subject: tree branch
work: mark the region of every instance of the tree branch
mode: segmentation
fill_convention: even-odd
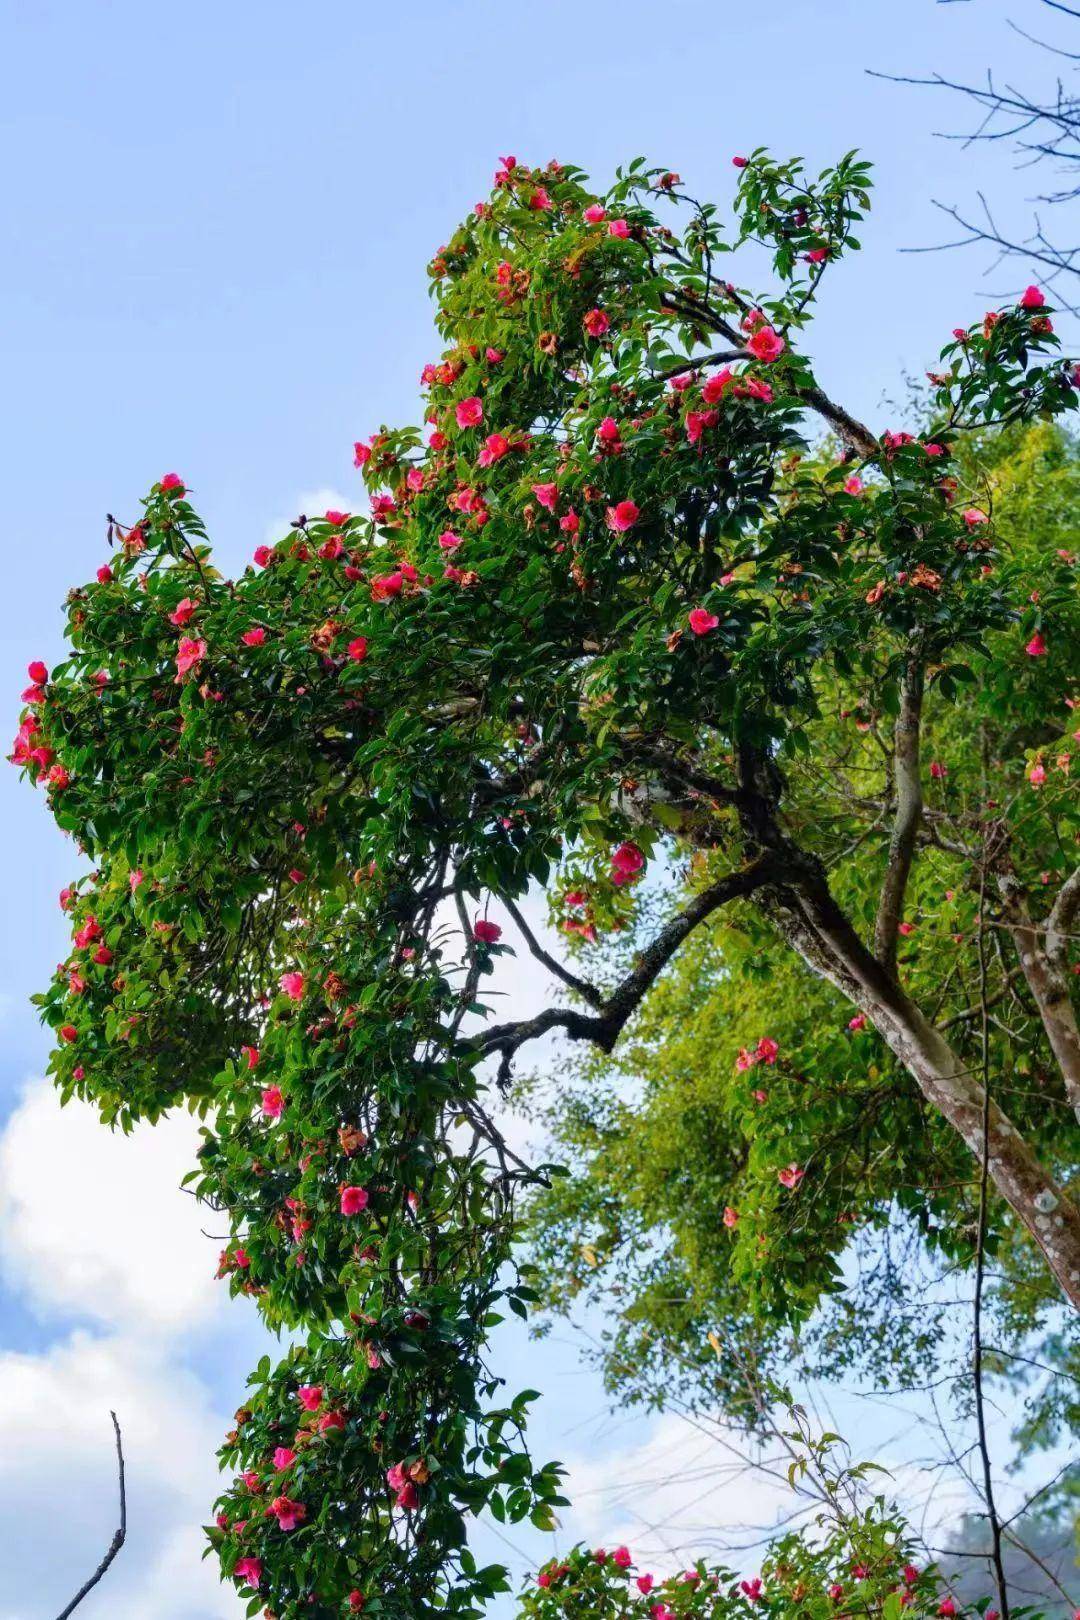
[[[125,1541],[127,1524],[126,1503],[125,1467],[120,1428],[115,1412],[110,1412],[114,1431],[118,1466],[120,1517],[119,1525],[103,1558],[94,1572],[59,1615],[56,1620],[66,1620],[89,1593],[102,1579],[119,1552]]]
[[[541,945],[532,932],[518,906],[509,897],[503,896],[502,903],[510,914],[533,956],[556,977],[582,997],[593,1008],[602,1007],[604,998],[601,991],[593,985],[577,976]]]
[[[924,685],[924,670],[920,650],[913,650],[908,659],[901,688],[900,710],[895,724],[893,767],[897,807],[878,907],[874,935],[874,954],[891,975],[896,975],[898,930],[922,817],[923,801],[920,768],[920,735]]]
[[[513,1056],[526,1043],[555,1028],[563,1028],[573,1040],[590,1040],[606,1053],[612,1050],[623,1028],[670,959],[695,927],[728,901],[749,895],[778,876],[774,859],[769,853],[740,872],[728,874],[697,894],[658,934],[640,955],[636,965],[592,1015],[567,1008],[548,1008],[531,1018],[493,1027],[473,1038],[482,1054],[502,1053],[498,1080],[501,1086],[508,1079]]]

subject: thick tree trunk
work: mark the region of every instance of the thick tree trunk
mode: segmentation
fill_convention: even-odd
[[[985,1095],[982,1085],[945,1039],[868,950],[830,896],[823,879],[810,875],[808,880],[762,891],[757,901],[811,968],[838,987],[870,1020],[929,1101],[954,1128],[980,1163],[983,1155]],[[1003,1111],[991,1100],[988,1117],[988,1168],[991,1181],[1030,1233],[1069,1302],[1080,1310],[1080,1211],[1048,1173]]]

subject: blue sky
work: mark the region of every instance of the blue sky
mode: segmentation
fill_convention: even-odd
[[[947,234],[930,200],[967,201],[981,183],[1017,219],[1034,177],[1012,173],[1005,153],[969,152],[932,134],[965,123],[965,110],[945,97],[868,78],[867,67],[978,78],[991,62],[1037,83],[1047,62],[1007,29],[1009,13],[1030,24],[1033,0],[940,5],[931,0],[760,0],[752,7],[723,0],[532,0],[516,7],[476,0],[377,6],[358,0],[146,6],[145,1],[10,0],[0,13],[0,138],[8,155],[0,278],[5,380],[0,475],[6,597],[0,664],[13,727],[27,660],[59,657],[62,596],[104,560],[104,513],[131,519],[140,493],[165,470],[177,469],[193,489],[226,566],[235,566],[318,491],[358,499],[350,443],[382,423],[416,419],[419,368],[436,351],[423,266],[471,203],[486,192],[498,154],[575,161],[601,179],[639,152],[677,168],[697,193],[724,201],[734,185],[730,154],[762,143],[820,164],[855,146],[876,162],[877,192],[862,255],[842,268],[827,291],[812,343],[824,386],[879,427],[893,419],[906,374],[922,372],[951,328],[1027,277],[1010,271],[986,278],[979,254],[901,255]],[[8,918],[0,950],[0,1161],[11,1171],[0,1254],[0,1360],[27,1422],[17,1459],[0,1462],[0,1493],[35,1494],[41,1512],[72,1479],[82,1484],[77,1520],[59,1548],[34,1531],[35,1515],[0,1516],[18,1527],[18,1556],[0,1558],[0,1620],[24,1620],[78,1585],[109,1533],[108,1433],[92,1415],[131,1396],[148,1511],[119,1583],[86,1614],[137,1612],[146,1620],[218,1620],[236,1608],[212,1593],[183,1527],[210,1490],[199,1457],[238,1398],[256,1330],[204,1293],[197,1216],[174,1189],[187,1144],[182,1123],[163,1148],[108,1143],[95,1158],[82,1124],[62,1121],[34,1082],[47,1053],[28,999],[67,948],[55,894],[73,872],[73,853],[12,770],[0,775]],[[543,1437],[580,1453],[581,1465],[644,1479],[671,1437],[661,1424],[605,1420],[602,1392],[568,1345],[539,1351],[516,1341],[504,1351],[528,1382],[554,1386]],[[123,1278],[129,1256],[139,1282],[125,1306]],[[599,1507],[580,1532],[604,1529]],[[603,1502],[603,1477],[582,1489]]]

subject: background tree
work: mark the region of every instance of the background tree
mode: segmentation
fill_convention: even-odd
[[[465,1543],[468,1513],[548,1524],[560,1501],[557,1469],[532,1460],[523,1430],[530,1391],[508,1400],[485,1355],[501,1307],[524,1314],[537,1294],[516,1248],[518,1193],[548,1176],[520,1162],[492,1120],[487,1091],[508,1084],[517,1052],[549,1029],[609,1052],[680,946],[724,907],[778,938],[882,1037],[897,1129],[920,1110],[968,1176],[981,1163],[980,1227],[998,1198],[1024,1235],[1035,1283],[1080,1304],[1080,1214],[1067,1186],[1076,1155],[1043,1132],[1041,1107],[988,1045],[973,1058],[967,1016],[951,1027],[940,981],[908,968],[909,919],[928,903],[939,846],[955,840],[966,911],[951,994],[992,973],[989,902],[1010,908],[1005,935],[1033,989],[1050,1095],[1074,1104],[1073,1013],[1062,955],[1080,893],[1070,807],[1052,802],[1053,848],[1034,847],[990,793],[994,761],[971,761],[948,833],[923,804],[918,755],[924,710],[961,704],[982,663],[1025,739],[1037,713],[1045,757],[1063,734],[1078,645],[1072,558],[1040,557],[1034,569],[998,550],[988,507],[970,499],[952,450],[968,431],[1074,409],[1075,384],[1038,289],[947,343],[935,379],[932,436],[871,432],[822,391],[800,344],[821,278],[852,246],[867,203],[867,167],[851,155],[815,179],[760,152],[743,159],[733,236],[671,174],[635,161],[602,198],[574,168],[502,162],[494,190],[431,261],[445,355],[425,369],[427,431],[383,429],[355,450],[372,496],[371,515],[303,516],[236,581],[220,577],[181,477],[162,477],[132,526],[109,525],[116,554],[67,603],[71,656],[52,672],[34,665],[14,754],[94,865],[61,897],[73,920],[73,952],[42,999],[61,1096],[86,1096],[118,1127],[187,1103],[207,1119],[193,1188],[231,1227],[220,1270],[274,1325],[304,1331],[276,1366],[264,1358],[221,1454],[233,1474],[211,1533],[226,1574],[282,1620],[354,1611],[470,1613],[506,1581],[499,1567],[478,1569]],[[671,872],[669,910],[618,979],[603,985],[521,935],[560,981],[567,999],[522,1022],[480,1023],[482,981],[502,945],[485,903],[549,886],[579,939],[632,917],[644,870]],[[822,705],[830,680],[869,685],[896,738],[846,814],[852,847],[831,883],[832,833],[802,760],[835,763]],[[819,1169],[763,1133],[756,1161],[762,1221],[827,1220],[831,1201],[805,1197]],[[776,284],[762,295],[719,275],[729,253],[751,241],[769,250]],[[826,422],[845,446],[843,463],[804,459],[807,419]],[[770,1072],[791,1055],[764,1033],[745,1061]]]
[[[949,90],[974,105],[975,126],[948,136],[967,145],[987,144],[1008,149],[1021,169],[1051,174],[1050,189],[1033,197],[1034,213],[1029,233],[1000,224],[994,203],[980,189],[977,209],[940,202],[936,204],[964,233],[944,247],[962,247],[980,244],[996,249],[995,263],[1019,259],[1027,266],[1038,264],[1060,303],[1076,314],[1076,279],[1080,274],[1080,245],[1072,231],[1075,206],[1080,190],[1080,100],[1061,74],[1075,73],[1080,54],[1075,48],[1075,23],[1080,20],[1080,10],[1060,0],[1037,0],[1041,16],[1029,25],[1057,24],[1056,37],[1046,38],[1015,22],[1009,24],[1022,40],[1057,59],[1061,71],[1046,88],[1032,91],[988,68],[985,84],[960,82],[938,73],[923,78],[883,74],[878,76]]]

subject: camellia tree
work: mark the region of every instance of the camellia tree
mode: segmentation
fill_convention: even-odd
[[[524,1437],[530,1391],[508,1400],[485,1358],[488,1332],[504,1308],[525,1315],[537,1292],[515,1245],[520,1194],[548,1173],[520,1162],[491,1117],[490,1097],[529,1040],[554,1029],[608,1052],[683,942],[724,907],[752,911],[881,1038],[939,1130],[976,1158],[1066,1301],[1080,1305],[1080,1219],[1063,1154],[1036,1129],[1043,1099],[990,1097],[994,1077],[940,1016],[940,992],[907,972],[908,895],[937,822],[923,798],[919,738],[924,703],[956,704],[993,646],[996,681],[1058,737],[1077,643],[1071,562],[1047,556],[1020,567],[996,548],[991,515],[954,470],[956,444],[969,430],[1069,411],[1077,394],[1038,290],[945,345],[928,434],[872,433],[821,390],[801,343],[821,280],[850,248],[867,203],[867,167],[851,155],[816,179],[761,152],[742,160],[733,234],[671,174],[634,162],[601,197],[575,169],[501,163],[494,190],[431,263],[445,353],[424,370],[426,431],[385,428],[355,447],[371,511],[304,517],[235,581],[221,577],[181,477],[163,476],[131,527],[110,526],[115,552],[68,602],[69,657],[53,671],[34,665],[14,755],[94,866],[63,892],[73,951],[42,999],[61,1097],[82,1096],[120,1129],[186,1104],[207,1120],[193,1188],[231,1227],[220,1273],[295,1341],[276,1366],[263,1359],[221,1455],[233,1475],[210,1533],[225,1574],[280,1620],[359,1611],[470,1613],[506,1579],[467,1550],[465,1516],[483,1510],[549,1527],[560,1501],[558,1468],[535,1464]],[[1077,1105],[1080,1072],[1065,950],[1080,897],[1066,807],[1037,863],[972,785],[965,830],[1001,886],[1054,1071],[1049,1087]],[[830,885],[812,793],[786,794],[787,778],[813,758],[824,681],[862,671],[894,733],[888,782],[852,857],[872,879],[841,899]],[[630,922],[648,869],[670,873],[668,910],[619,980],[602,986],[537,942],[516,904],[534,884],[548,889],[576,944]],[[494,895],[565,992],[561,1002],[515,1023],[485,1022],[481,983],[505,945],[486,908]],[[768,294],[743,290],[720,271],[743,244],[766,245],[776,274]],[[786,1151],[771,1171],[772,1201],[794,1211],[807,1167]],[[806,458],[804,435],[816,419],[839,438],[840,456]],[[763,1031],[745,1061],[771,1068],[779,1046]]]

